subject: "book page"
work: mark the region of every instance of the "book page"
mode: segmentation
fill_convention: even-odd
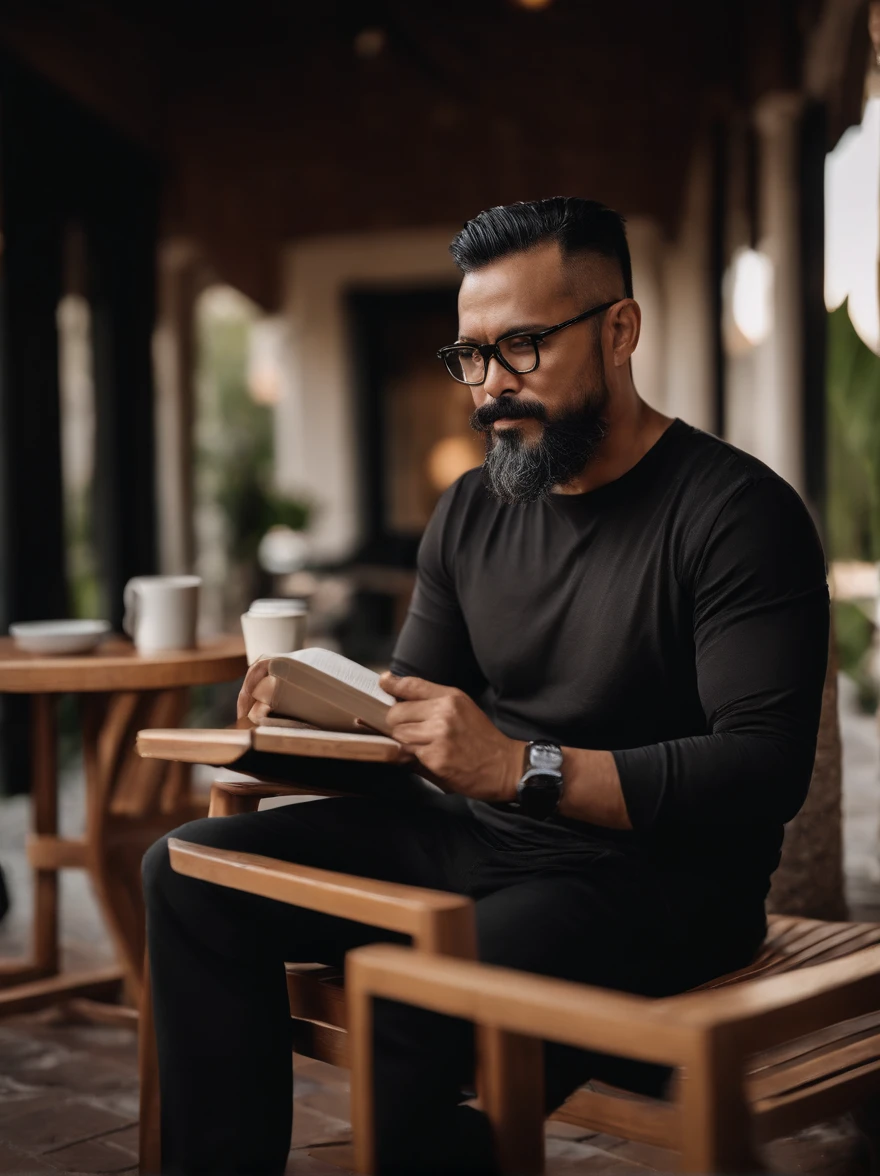
[[[379,675],[367,668],[335,652],[321,648],[309,648],[289,654],[290,658],[304,663],[371,697],[388,706],[393,705],[396,700],[379,686]]]

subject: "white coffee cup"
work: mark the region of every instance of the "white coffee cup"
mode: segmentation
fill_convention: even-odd
[[[138,576],[128,581],[124,590],[125,614],[122,627],[132,638],[139,652],[146,655],[165,651],[191,649],[196,646],[199,591],[202,582],[200,577],[191,575],[173,576]]]
[[[256,601],[241,618],[248,664],[252,664],[261,658],[277,654],[293,652],[303,647],[306,633],[307,611],[301,605],[278,601],[274,602]],[[264,607],[269,603],[276,607]]]

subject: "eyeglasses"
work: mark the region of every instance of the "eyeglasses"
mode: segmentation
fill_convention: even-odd
[[[613,300],[592,308],[564,322],[533,333],[513,333],[503,336],[493,343],[479,344],[460,343],[443,347],[437,353],[438,358],[443,360],[450,375],[458,382],[472,386],[483,385],[487,376],[489,360],[494,357],[511,374],[526,374],[537,370],[540,362],[540,345],[546,337],[607,310],[619,300]]]

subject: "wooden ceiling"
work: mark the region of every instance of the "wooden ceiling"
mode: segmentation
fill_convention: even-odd
[[[266,0],[225,8],[204,0],[66,0],[7,0],[0,15],[0,42],[157,155],[166,171],[165,232],[199,238],[222,275],[265,304],[274,302],[279,243],[313,233],[460,222],[491,204],[564,192],[595,196],[629,214],[653,214],[669,230],[676,224],[688,161],[698,136],[715,117],[746,108],[763,91],[800,86],[806,40],[822,20],[823,0],[628,0],[555,0],[544,10],[526,11],[511,0],[324,0],[319,4]]]

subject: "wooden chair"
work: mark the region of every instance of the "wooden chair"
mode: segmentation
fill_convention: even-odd
[[[578,1017],[571,1019],[572,1036],[558,1038],[625,1056],[683,1066],[693,1077],[679,1086],[671,1104],[598,1085],[578,1091],[553,1115],[554,1119],[679,1152],[685,1171],[725,1171],[742,1164],[747,1133],[724,1125],[755,1118],[760,1140],[786,1133],[807,1122],[838,1114],[880,1091],[880,1010],[880,963],[880,924],[826,922],[771,915],[765,947],[750,967],[712,982],[705,991],[654,1001],[482,967],[478,973],[494,983],[500,974],[516,993],[531,992],[529,1008],[547,998],[551,1012],[536,1014],[532,1032],[551,1038],[569,1024],[568,1013],[556,1020],[552,1008],[572,1010],[577,993]],[[177,842],[172,843],[172,865],[186,875],[410,935],[418,952],[475,960],[473,908],[468,898],[303,867],[253,855]],[[480,1060],[487,1108],[516,1159],[508,1171],[524,1172],[523,1157],[531,1157],[529,1171],[540,1171],[540,1061],[536,1043],[509,1038],[516,1026],[493,1021],[482,996],[474,1003],[454,1006],[482,1026]],[[364,994],[348,1006],[339,971],[317,965],[287,966],[295,1052],[347,1068],[363,1038],[347,1033]],[[141,1165],[144,1172],[159,1171],[158,1087],[148,988],[141,1018]],[[315,789],[262,781],[217,781],[211,791],[210,816],[220,816],[255,810],[263,797],[315,793]],[[742,1032],[707,1031],[696,1054],[689,1016],[694,1007],[709,1026],[715,1006],[725,1026],[731,1009],[748,1009],[770,983],[774,1012],[764,1012]],[[356,1072],[357,1112],[353,1117],[359,1171],[372,1170],[366,1053]],[[478,995],[477,971],[436,972],[457,978],[448,991],[455,994],[466,981]],[[760,1050],[750,1062],[746,1087],[724,1073]],[[434,990],[419,983],[408,990],[414,1003],[431,1003]],[[409,954],[389,956],[388,976],[399,966],[415,976]],[[658,1029],[658,1046],[643,1026],[676,1026],[680,1008],[683,1028]],[[620,1035],[606,1026],[605,1009],[621,1013],[607,1025],[636,1028]],[[498,1075],[515,1075],[519,1089],[498,1088]],[[803,1002],[824,979],[823,999]],[[425,965],[425,976],[438,967],[436,957]],[[718,1088],[704,1089],[706,1071]]]
[[[665,999],[643,998],[461,960],[425,960],[407,948],[381,944],[355,950],[347,958],[347,991],[352,1060],[352,1120],[357,1171],[373,1171],[372,1060],[371,1009],[373,998],[384,997],[472,1020],[477,1025],[482,1105],[494,1124],[502,1173],[522,1176],[543,1171],[543,1105],[541,1040],[546,1039],[677,1068],[669,1101],[588,1089],[577,1092],[554,1117],[668,1149],[684,1171],[708,1173],[761,1171],[755,1145],[875,1100],[880,1093],[880,928],[872,924],[832,925],[778,918],[773,925],[774,943],[754,966],[698,991]],[[878,1138],[874,1121],[860,1123],[875,1146]]]

